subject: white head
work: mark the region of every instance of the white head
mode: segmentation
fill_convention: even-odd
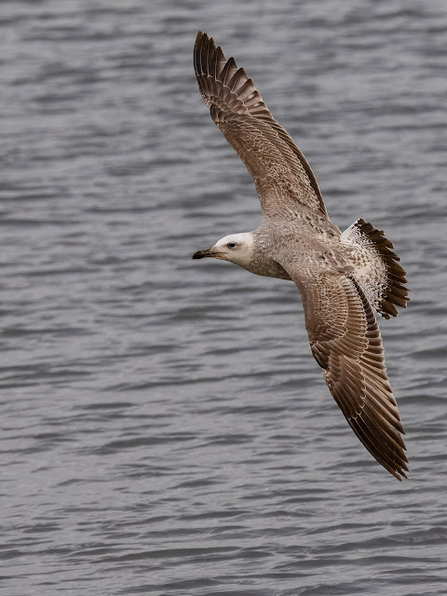
[[[245,268],[249,267],[253,255],[254,243],[253,234],[250,232],[229,235],[222,238],[210,249],[202,250],[195,253],[192,258],[195,259],[210,257],[231,262]]]

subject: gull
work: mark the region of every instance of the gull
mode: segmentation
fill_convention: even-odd
[[[253,231],[226,235],[210,248],[196,252],[192,259],[213,258],[231,262],[255,274],[294,281],[302,299],[311,352],[321,369],[328,388],[354,432],[373,457],[398,480],[405,478],[408,470],[403,437],[404,431],[396,402],[387,375],[383,343],[376,318],[377,314],[387,319],[398,314],[397,307],[405,307],[408,300],[405,275],[391,244],[383,232],[359,218],[342,233],[329,219],[316,178],[303,154],[286,131],[273,117],[253,82],[232,58],[226,60],[222,51],[206,33],[198,32],[194,49],[194,66],[200,92],[213,120],[244,163],[254,182],[260,200],[263,223]]]

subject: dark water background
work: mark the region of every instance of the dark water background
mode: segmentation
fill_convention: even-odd
[[[308,596],[358,595],[427,596],[447,594],[447,416],[446,412],[447,230],[447,7],[445,2],[324,0],[229,1],[7,0],[0,3],[1,234],[0,593],[7,595],[167,595]],[[332,220],[343,229],[359,216],[386,230],[407,269],[412,302],[398,319],[382,323],[390,376],[407,432],[411,477],[400,484],[371,458],[350,430],[328,392],[308,347],[299,297],[292,283],[258,278],[222,262],[191,262],[190,255],[226,234],[254,229],[261,217],[251,178],[206,114],[192,71],[192,49],[197,29],[205,29],[252,75],[275,117],[290,131],[314,167]]]

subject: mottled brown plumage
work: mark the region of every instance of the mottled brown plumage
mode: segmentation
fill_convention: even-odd
[[[222,51],[206,34],[198,32],[194,51],[194,66],[201,94],[213,120],[239,155],[253,179],[259,195],[264,221],[255,231],[225,237],[210,249],[196,253],[193,258],[212,257],[232,262],[256,274],[293,280],[303,299],[306,326],[313,355],[323,371],[324,378],[334,398],[357,436],[374,457],[396,478],[406,477],[407,463],[402,435],[404,431],[386,372],[384,350],[375,312],[387,318],[397,315],[396,307],[405,307],[408,300],[405,275],[390,241],[370,224],[360,218],[342,234],[329,219],[316,179],[308,163],[289,135],[274,119],[251,80],[231,57],[227,62]]]

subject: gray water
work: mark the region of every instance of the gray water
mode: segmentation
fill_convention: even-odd
[[[324,0],[320,1],[83,0],[1,1],[0,5],[1,59],[1,362],[1,489],[0,592],[6,596],[69,594],[77,595],[252,596],[438,595],[447,593],[446,338],[447,9],[444,2]],[[208,31],[252,76],[276,118],[290,131],[316,171],[332,221],[343,229],[359,216],[386,230],[407,269],[412,302],[397,320],[381,321],[389,372],[405,426],[411,473],[408,481],[399,483],[372,459],[351,431],[327,389],[309,349],[298,293],[292,283],[259,278],[226,263],[191,260],[191,254],[228,233],[251,230],[261,221],[258,201],[248,173],[211,121],[199,95],[192,68],[192,49],[197,29]]]

